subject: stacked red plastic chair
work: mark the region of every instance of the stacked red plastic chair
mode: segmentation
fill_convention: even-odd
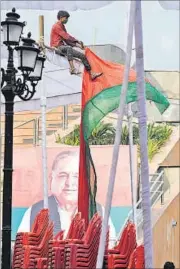
[[[80,268],[95,268],[97,259],[97,256],[100,238],[101,231],[102,221],[101,217],[97,214],[95,214],[91,220],[89,224],[88,228],[85,234],[82,239],[83,240],[77,240],[75,239],[69,240],[68,244],[66,244],[65,249],[65,268],[71,268],[75,269]]]
[[[52,265],[52,261],[54,253],[53,247],[57,247],[59,245],[59,241],[63,240],[64,235],[64,231],[63,230],[59,232],[53,239],[54,240],[50,240],[49,245],[49,252],[48,259],[49,267],[50,269]]]
[[[45,234],[48,227],[49,219],[48,215],[49,217],[48,210],[46,209],[42,209],[36,217],[32,230],[32,232],[26,233],[20,232],[22,233],[17,233],[16,238],[14,250],[13,262],[13,266],[11,266],[15,269],[17,268],[18,269],[22,267],[22,263],[24,259],[25,250],[24,247],[25,246],[29,245],[34,246],[39,246]]]
[[[129,264],[128,269],[145,269],[145,264],[144,251],[144,247],[145,246],[141,245],[137,247],[133,252],[130,258],[130,260]]]
[[[34,269],[48,269],[48,259],[46,258],[39,258],[37,259],[36,260],[36,268]]]
[[[65,247],[68,242],[74,239],[76,239],[80,240],[84,236],[85,230],[85,223],[83,219],[81,217],[81,213],[77,213],[73,219],[70,226],[66,239],[62,240],[55,240],[53,241],[52,254],[51,268],[54,269],[58,269],[65,268]]]
[[[22,269],[30,269],[30,268],[34,269],[36,265],[36,260],[39,258],[48,258],[49,252],[49,241],[52,240],[53,236],[53,225],[51,222],[47,229],[41,242],[38,246],[26,245],[22,248],[24,248],[24,255],[22,263]]]
[[[105,252],[105,256],[106,255],[108,254],[109,240],[110,228],[108,225],[108,230],[106,238]]]
[[[136,242],[136,233],[134,224],[133,224],[130,222],[129,221],[122,233],[119,243],[112,249],[108,250],[107,255],[105,255],[104,260],[104,268],[127,268],[129,264],[130,257],[132,253],[136,247],[137,243]]]

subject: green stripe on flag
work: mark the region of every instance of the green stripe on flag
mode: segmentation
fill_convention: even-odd
[[[83,128],[84,138],[86,142],[94,129],[101,120],[109,113],[118,108],[119,104],[120,96],[122,88],[122,85],[118,85],[113,87],[105,89],[93,97],[86,105],[83,112]],[[153,86],[149,83],[146,83],[146,99],[154,102],[158,109],[161,114],[168,108],[170,104],[166,97]],[[137,101],[137,83],[135,82],[131,82],[128,86],[128,90],[127,94],[126,103],[129,103]]]
[[[103,90],[92,98],[91,100],[87,102],[83,111],[82,117],[83,127],[83,133],[86,146],[86,167],[89,189],[90,193],[89,194],[89,218],[90,220],[96,211],[96,200],[97,184],[97,180],[95,168],[92,158],[89,146],[88,140],[94,129],[101,120],[109,113],[118,108],[119,104],[121,91],[122,89],[122,85],[118,85],[113,87],[109,88]],[[146,83],[146,99],[154,102],[161,114],[168,108],[170,104],[165,96],[149,83]],[[128,90],[126,99],[126,103],[129,103],[137,101],[137,82],[129,82],[128,86]]]

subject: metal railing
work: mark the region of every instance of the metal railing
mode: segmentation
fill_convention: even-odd
[[[28,128],[31,129],[33,129],[33,132],[35,130],[36,118],[32,118],[34,119],[29,120],[18,125],[14,127],[14,130],[18,129],[22,129],[21,128],[24,130],[25,129],[27,128],[22,128],[22,127],[32,122],[34,123],[32,128]],[[5,135],[5,133],[2,133],[1,136],[1,140]],[[23,136],[25,136],[24,134]],[[34,138],[34,135],[33,136]]]
[[[164,201],[164,171],[159,172],[161,173],[157,173],[149,176],[153,178],[152,179],[150,182],[151,204],[151,209],[160,199],[162,205]],[[143,224],[143,217],[142,200],[142,196],[136,204],[136,226],[137,236],[137,240],[139,240],[142,238]],[[118,241],[128,221],[132,221],[133,219],[133,211],[131,210],[128,215],[122,227],[118,236]]]
[[[46,114],[59,115],[62,113],[62,116],[60,120],[55,119],[50,119],[46,121],[47,125],[47,135],[49,134],[53,134],[53,130],[54,132],[58,129],[62,129],[64,130],[68,128],[68,123],[70,119],[71,121],[71,117],[76,118],[78,118],[79,114],[79,109],[73,108],[73,115],[71,116],[68,111],[68,106],[64,106],[62,112],[53,112],[54,108],[47,111]],[[14,130],[23,130],[27,129],[28,130],[32,130],[33,133],[31,134],[26,135],[22,134],[23,135],[14,136],[14,138],[19,137],[23,137],[25,141],[27,139],[31,139],[30,144],[32,144],[35,146],[39,145],[39,143],[41,139],[41,115],[39,115],[33,118],[14,127]],[[26,126],[31,123],[33,123],[33,126],[28,128],[23,128]],[[14,145],[18,145],[23,143],[20,143],[14,142]],[[2,133],[1,135],[2,139],[4,137],[4,133]],[[75,107],[78,105],[74,105]],[[77,116],[74,114],[78,114]]]

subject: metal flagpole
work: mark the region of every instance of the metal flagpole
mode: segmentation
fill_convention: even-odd
[[[108,187],[106,199],[105,212],[103,221],[102,225],[102,229],[99,248],[97,261],[96,268],[98,269],[102,268],[103,264],[104,254],[106,242],[106,236],[107,232],[111,206],[115,180],[117,164],[118,160],[120,144],[121,140],[122,128],[122,123],[124,114],[124,110],[126,101],[126,96],[128,87],[129,73],[131,61],[132,46],[133,34],[133,30],[135,15],[135,1],[131,1],[130,10],[129,26],[128,33],[127,44],[126,59],[124,75],[122,90],[118,112],[118,117],[116,131],[115,141],[113,150],[113,154],[110,174]]]
[[[1,246],[2,240],[2,158],[3,160],[2,155],[2,128],[1,115],[2,117],[1,110],[1,91],[0,94],[0,269],[1,267],[1,248],[2,244]],[[0,74],[0,82],[1,84],[2,75],[2,71]],[[2,38],[2,30],[1,32],[1,40]],[[1,66],[1,62],[0,64]],[[2,40],[1,41],[2,43]]]
[[[128,120],[129,138],[129,149],[130,167],[130,172],[131,188],[132,206],[132,218],[136,228],[136,232],[137,234],[136,217],[136,196],[135,189],[136,191],[135,185],[134,168],[134,164],[133,147],[133,127],[132,120],[133,116],[132,111],[132,103],[128,104]]]
[[[132,123],[133,117],[132,108],[132,104],[130,103],[128,104],[127,105],[127,116],[128,122],[129,140],[129,152],[130,170],[130,175],[131,187],[131,191],[132,209],[132,219],[135,225],[137,232],[136,221],[136,195],[135,191],[136,191],[135,185],[134,168],[134,163],[133,146],[133,127]],[[126,28],[128,27],[129,15],[127,11],[127,26],[125,23]],[[133,29],[134,31],[134,28]]]
[[[42,127],[42,160],[43,178],[43,192],[44,208],[48,208],[48,183],[47,166],[47,154],[46,137],[46,96],[45,87],[43,81],[41,83],[42,88],[41,105],[41,109]]]
[[[42,160],[43,178],[43,192],[44,208],[48,208],[48,185],[47,166],[47,154],[46,135],[46,89],[43,77],[43,74],[42,76],[42,80],[41,85],[42,89],[41,94],[41,114],[42,122],[41,126],[42,130]],[[39,22],[40,38],[40,42],[43,42],[44,38],[44,16],[39,16]]]
[[[141,167],[141,173],[142,195],[143,221],[144,246],[145,250],[145,268],[153,268],[153,240],[152,233],[151,210],[150,188],[149,177],[148,153],[147,144],[147,119],[146,106],[145,85],[144,66],[143,47],[142,24],[142,20],[141,1],[137,0],[135,2],[136,6],[135,25],[135,36],[136,58],[137,85],[138,91],[137,89],[138,95],[138,111],[139,127],[140,145]]]

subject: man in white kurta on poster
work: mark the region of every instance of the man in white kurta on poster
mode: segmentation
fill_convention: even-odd
[[[77,211],[78,201],[78,185],[79,163],[79,151],[63,151],[56,156],[52,165],[50,185],[51,194],[48,198],[48,203],[50,214],[50,218],[54,223],[54,234],[57,234],[60,230],[64,230],[66,235],[68,231],[71,221],[73,217]],[[18,230],[18,232],[28,232],[31,230],[33,222],[37,214],[43,207],[43,201],[39,201],[28,208],[24,215]],[[110,233],[110,246],[113,246],[116,238],[115,228],[113,224],[111,219],[109,219]],[[97,210],[99,214],[103,216],[104,212],[104,208],[97,202]]]

